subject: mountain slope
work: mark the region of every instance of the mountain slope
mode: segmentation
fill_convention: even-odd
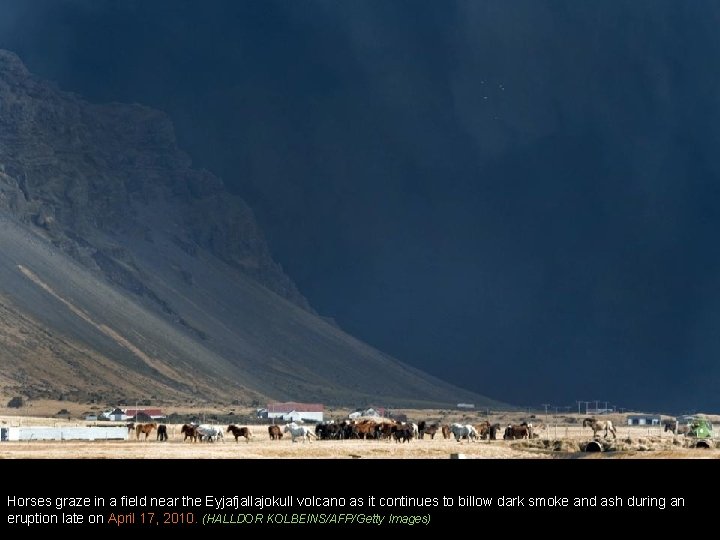
[[[247,403],[268,399],[320,401],[330,404],[445,405],[463,400],[492,406],[492,401],[424,374],[364,344],[317,315],[272,257],[252,214],[243,201],[226,193],[221,181],[208,172],[193,170],[189,159],[176,146],[171,123],[162,113],[136,105],[92,105],[32,76],[14,54],[0,50],[0,366],[0,393],[31,397],[93,397],[109,402],[125,399],[240,401]]]

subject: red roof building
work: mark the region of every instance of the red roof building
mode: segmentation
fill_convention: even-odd
[[[125,409],[124,413],[126,417],[135,417],[139,413],[143,413],[154,419],[161,418],[165,417],[161,409],[146,408],[144,409]]]
[[[270,403],[266,406],[269,413],[281,413],[285,414],[293,411],[302,412],[323,412],[325,407],[321,404],[313,403],[287,402],[281,403]]]

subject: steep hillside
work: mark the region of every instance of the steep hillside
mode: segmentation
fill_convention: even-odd
[[[205,171],[193,170],[189,158],[176,147],[171,121],[161,113],[138,105],[93,105],[32,76],[13,53],[0,51],[0,366],[0,393],[31,397],[93,398],[111,402],[121,399],[240,401],[247,403],[269,399],[309,400],[337,404],[381,403],[394,406],[455,403],[461,400],[490,405],[491,401],[424,374],[364,344],[317,315],[273,258],[249,207],[226,192],[220,179]]]

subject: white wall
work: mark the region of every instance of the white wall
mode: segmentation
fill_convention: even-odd
[[[57,440],[127,440],[128,436],[128,432],[127,428],[123,426],[101,427],[53,427],[26,426],[22,427],[8,427],[8,441]]]

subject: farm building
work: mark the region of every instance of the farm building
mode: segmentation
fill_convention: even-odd
[[[125,426],[99,427],[52,427],[30,426],[24,426],[20,427],[12,427],[2,428],[2,432],[0,435],[0,440],[5,441],[28,441],[51,440],[126,440],[128,437],[128,431]]]
[[[661,425],[661,417],[658,415],[629,415],[627,418],[627,425]]]
[[[140,421],[150,421],[163,419],[166,417],[160,409],[145,408],[143,409],[123,409],[117,408],[111,411],[103,413],[101,416],[113,421],[135,420]]]
[[[277,419],[285,421],[301,421],[322,422],[324,414],[324,406],[320,404],[292,402],[287,402],[283,403],[269,403],[267,407],[267,419]]]
[[[471,403],[458,403],[457,406],[457,408],[462,409],[473,409],[475,408],[475,404]]]

